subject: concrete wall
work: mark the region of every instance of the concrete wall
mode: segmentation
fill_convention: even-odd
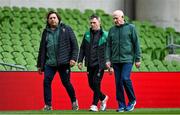
[[[108,13],[112,13],[114,10],[119,9],[124,9],[124,0],[0,0],[0,6],[16,6],[23,7],[21,6],[32,7],[38,7],[55,8],[72,8],[81,9],[79,10],[84,11],[84,9],[102,9]]]
[[[136,19],[139,20],[148,20],[152,22],[157,25],[164,27],[168,27],[167,26],[176,28],[177,31],[180,31],[180,1],[178,0],[136,0]]]

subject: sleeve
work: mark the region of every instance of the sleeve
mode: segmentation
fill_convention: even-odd
[[[42,64],[42,60],[43,62],[42,57],[43,53],[43,49],[45,42],[43,38],[46,36],[45,33],[45,31],[43,31],[40,44],[39,49],[37,61],[37,68],[41,68],[42,70],[42,65],[41,67]]]
[[[141,52],[139,40],[135,27],[136,26],[132,26],[132,34],[133,42],[134,46],[133,44],[134,48],[135,58],[135,62],[139,62],[141,57]]]
[[[108,35],[106,45],[106,53],[105,51],[106,55],[105,54],[106,57],[106,62],[112,61],[111,60],[111,41],[112,43],[110,35],[111,33],[111,28],[110,31],[109,30]]]
[[[85,55],[85,38],[84,40],[85,36],[86,35],[84,35],[80,48],[80,50],[78,58],[78,63],[82,62],[80,63],[82,63]]]
[[[78,45],[77,40],[75,34],[72,29],[71,27],[68,27],[70,37],[71,49],[72,51],[71,60],[75,60],[76,62],[78,55],[79,48]]]

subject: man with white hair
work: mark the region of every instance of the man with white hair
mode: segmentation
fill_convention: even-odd
[[[106,59],[106,64],[107,68],[111,68],[111,66],[113,67],[115,75],[116,91],[116,100],[117,98],[119,109],[118,107],[117,112],[132,111],[134,108],[136,104],[136,99],[133,88],[132,82],[130,78],[130,74],[132,70],[133,62],[137,68],[139,68],[141,63],[140,60],[140,48],[137,34],[134,25],[125,22],[124,18],[124,14],[122,10],[117,10],[113,12],[113,14],[114,26],[110,28],[107,40]],[[129,102],[127,106],[126,105],[124,93],[124,88],[126,93],[129,100]]]

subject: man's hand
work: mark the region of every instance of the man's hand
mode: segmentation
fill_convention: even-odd
[[[38,68],[38,72],[41,76],[42,75],[42,71],[41,68]]]
[[[115,70],[111,67],[107,69],[109,70],[108,71],[110,75],[112,75],[114,71]]]
[[[76,64],[75,60],[70,60],[70,66],[72,67]]]
[[[78,67],[81,71],[82,69],[82,63],[78,63]]]
[[[136,68],[140,68],[141,62],[135,62],[135,64]]]
[[[106,66],[109,70],[111,67],[111,62],[107,61],[109,62],[106,62]]]

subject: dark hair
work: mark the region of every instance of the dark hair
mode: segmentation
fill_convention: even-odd
[[[91,15],[89,19],[90,19],[90,20],[95,18],[99,21],[100,21],[100,17],[95,14]]]
[[[60,24],[61,18],[60,16],[57,12],[53,11],[49,11],[46,18],[47,20],[47,25],[49,26],[48,20],[50,15],[52,14],[56,14],[56,15],[58,19]]]

